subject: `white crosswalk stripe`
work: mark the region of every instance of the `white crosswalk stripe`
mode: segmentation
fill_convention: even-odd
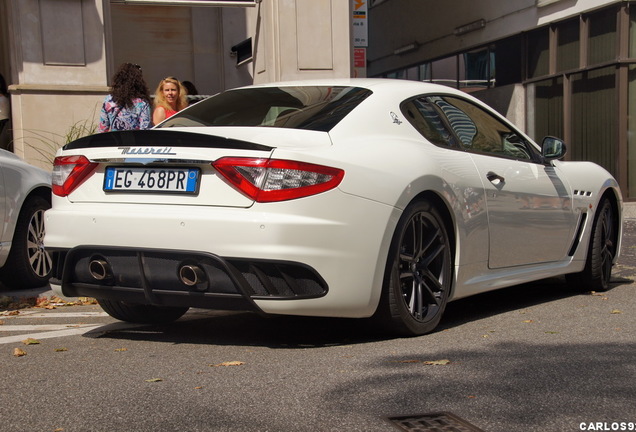
[[[79,324],[60,323],[54,324],[13,324],[13,320],[20,319],[47,319],[82,318],[92,318],[109,316],[104,312],[61,312],[51,313],[31,311],[21,311],[19,315],[1,316],[0,317],[6,324],[0,325],[0,344],[7,344],[19,342],[29,338],[36,339],[45,339],[77,335],[81,335],[99,327],[104,324],[89,324],[85,323]],[[22,332],[18,335],[1,336],[5,334],[13,332]]]
[[[67,330],[50,331],[38,333],[33,333],[10,336],[0,337],[0,344],[6,344],[19,342],[29,338],[40,340],[40,339],[44,339],[68,336],[77,335],[81,335],[102,325],[90,325],[85,327],[65,329]]]

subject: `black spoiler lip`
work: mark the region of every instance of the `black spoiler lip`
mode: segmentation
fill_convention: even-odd
[[[273,147],[255,143],[212,135],[189,132],[154,129],[152,130],[140,130],[99,133],[78,139],[63,146],[63,150],[73,150],[87,148],[112,147],[120,148],[137,147],[184,147],[207,148],[220,148],[250,150],[268,152],[273,151]]]

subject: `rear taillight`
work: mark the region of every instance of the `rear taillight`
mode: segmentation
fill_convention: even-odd
[[[290,200],[313,195],[330,190],[338,186],[344,176],[344,171],[340,169],[301,162],[286,160],[275,160],[256,158],[227,157],[219,159],[211,165],[236,188],[250,198],[258,202],[270,202]]]
[[[99,164],[90,162],[85,156],[63,156],[61,157],[56,157],[54,161],[54,166],[52,176],[52,193],[58,196],[64,197],[70,194],[95,168]]]

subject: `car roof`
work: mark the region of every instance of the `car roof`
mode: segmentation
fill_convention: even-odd
[[[433,93],[453,94],[464,96],[468,94],[461,91],[447,86],[419,81],[406,80],[383,78],[333,78],[329,79],[318,79],[276,82],[251,85],[243,88],[305,86],[351,86],[369,89],[375,93],[397,93],[409,96],[418,94]]]

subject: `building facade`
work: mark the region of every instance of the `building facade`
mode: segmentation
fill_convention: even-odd
[[[600,0],[482,0],[477,4],[469,0],[456,0],[452,2],[424,2],[416,0],[371,0],[369,15],[368,75],[373,76],[430,81],[462,89],[491,104],[537,141],[548,135],[563,137],[568,144],[568,158],[572,160],[591,160],[605,167],[619,180],[625,198],[636,198],[636,2]]]
[[[201,95],[214,94],[225,89],[255,83],[315,78],[352,76],[351,2],[341,0],[89,0],[0,0],[0,71],[10,86],[13,134],[13,151],[31,163],[49,169],[56,149],[74,136],[88,132],[95,125],[113,73],[122,62],[140,64],[152,94],[162,77],[172,76],[193,82]]]
[[[595,161],[617,177],[626,199],[636,198],[636,39],[636,1],[609,0],[397,0],[0,0],[0,71],[10,84],[14,151],[32,163],[50,169],[53,152],[69,138],[95,124],[113,72],[123,61],[141,64],[151,92],[162,77],[171,76],[194,82],[201,95],[247,84],[313,78],[368,76],[430,81],[461,88],[492,105],[538,141],[547,134],[562,137],[568,144],[568,159]]]

